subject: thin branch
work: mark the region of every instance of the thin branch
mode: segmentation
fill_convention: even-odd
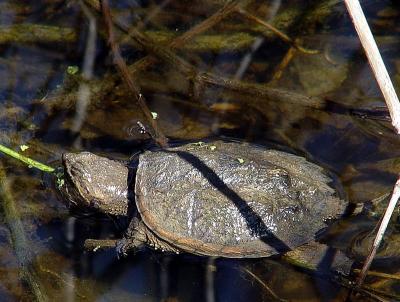
[[[362,9],[358,0],[345,0],[346,5],[355,27],[367,57],[377,81],[388,107],[392,121],[392,124],[398,133],[400,133],[400,104],[392,83],[389,76],[375,41],[362,10]]]
[[[102,0],[102,9],[105,21],[107,26],[109,38],[109,42],[113,53],[115,63],[125,83],[128,87],[138,103],[152,128],[154,131],[154,133],[150,133],[153,139],[162,147],[167,147],[168,143],[168,140],[159,128],[156,121],[147,105],[144,97],[141,93],[139,87],[135,84],[133,79],[129,73],[128,69],[123,58],[120,53],[119,47],[115,40],[113,28],[113,22],[111,16],[108,0]]]
[[[116,248],[118,241],[119,240],[109,239],[86,239],[84,243],[84,247],[86,250],[95,251],[112,248]]]
[[[284,302],[288,300],[284,299],[283,299],[278,296],[267,284],[267,283],[263,281],[263,280],[248,269],[245,267],[241,270],[251,276],[255,280],[264,287],[269,294],[277,301]]]
[[[394,126],[398,133],[400,133],[400,104],[397,96],[377,46],[361,7],[358,0],[344,0],[355,27],[369,62],[385,100],[392,120],[392,125]],[[400,177],[395,184],[390,202],[383,217],[375,239],[371,247],[369,254],[357,280],[357,285],[360,286],[363,282],[370,266],[375,256],[396,205],[400,195]]]
[[[129,35],[141,48],[163,61],[164,61],[178,69],[190,79],[200,86],[202,84],[212,85],[222,87],[230,90],[268,98],[275,101],[292,103],[317,109],[323,109],[325,105],[325,100],[317,97],[309,97],[296,93],[275,88],[271,88],[265,85],[250,83],[221,77],[212,73],[204,72],[199,73],[198,69],[188,62],[177,55],[166,46],[157,45],[144,34],[140,32],[135,28],[127,29],[127,27],[117,20],[112,20],[115,26]],[[143,64],[143,59],[128,67],[130,72],[133,73],[138,70],[138,64]],[[85,2],[98,11],[99,5],[96,0],[85,0]]]
[[[238,8],[239,4],[245,5],[250,1],[243,1],[237,0],[229,2],[215,13],[183,34],[172,40],[168,45],[168,47],[173,48],[180,48],[186,43],[194,37],[204,32],[220,22]],[[143,70],[148,67],[152,65],[156,60],[153,56],[147,54],[147,56],[134,63],[129,69],[131,73],[135,74],[137,72]],[[134,33],[128,32],[128,38]]]
[[[378,277],[382,279],[386,279],[400,281],[400,275],[396,274],[391,274],[375,271],[368,271],[367,274],[369,276]],[[360,269],[354,269],[353,272],[358,273],[362,272],[361,271]]]
[[[271,31],[278,36],[282,40],[298,50],[304,53],[309,54],[315,54],[319,52],[318,50],[310,50],[303,47],[296,42],[283,32],[278,29],[275,27],[254,15],[249,13],[247,10],[240,8],[236,10],[239,14],[247,19],[263,26],[267,29]]]
[[[393,212],[400,197],[400,177],[396,183],[390,201],[383,217],[375,239],[373,243],[366,261],[362,269],[357,281],[357,285],[360,286],[363,282],[366,276],[368,270],[377,252],[377,250],[382,240],[387,227]]]
[[[278,81],[282,76],[283,72],[292,60],[296,52],[296,48],[292,46],[289,49],[282,60],[279,64],[275,69],[275,71],[270,82]]]

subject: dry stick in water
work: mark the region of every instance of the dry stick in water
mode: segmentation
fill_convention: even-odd
[[[372,69],[389,110],[393,125],[398,133],[400,133],[400,104],[397,96],[381,56],[362,10],[358,0],[345,0],[346,5],[360,39],[362,45]]]
[[[368,59],[388,107],[392,121],[392,125],[394,126],[398,133],[400,133],[400,104],[397,96],[376,44],[358,0],[345,0],[346,5]],[[367,259],[356,282],[359,287],[363,282],[374,257],[380,244],[395,207],[400,196],[400,177],[395,184],[392,196],[383,218]]]
[[[239,5],[245,6],[249,1],[245,1],[235,0],[224,5],[222,8],[202,22],[196,25],[189,30],[184,33],[171,41],[168,45],[168,47],[173,48],[179,48],[183,46],[186,42],[191,40],[194,37],[204,32],[220,22],[238,8]],[[130,72],[134,74],[148,67],[156,61],[156,59],[150,55],[148,55],[136,62],[129,68]],[[130,39],[130,34],[128,31],[128,36]]]
[[[112,239],[86,239],[84,243],[84,245],[85,249],[89,250],[94,251],[111,248],[115,248],[117,246],[118,240]]]
[[[157,45],[134,27],[129,30],[120,22],[116,20],[112,20],[117,27],[128,34],[141,48],[158,58],[177,68],[189,78],[192,78],[194,82],[208,85],[212,85],[243,93],[247,93],[259,97],[265,97],[276,101],[292,103],[317,109],[323,109],[326,101],[319,97],[309,97],[296,93],[263,85],[251,83],[220,77],[214,74],[206,72],[199,72],[199,70],[188,62],[178,56],[167,47]],[[146,64],[152,63],[151,59],[147,60],[146,57],[129,66],[129,72],[133,73],[140,69],[149,66]],[[98,11],[100,9],[98,1],[94,0],[86,0],[84,1]]]
[[[181,35],[175,38],[169,42],[168,46],[172,48],[179,48],[189,41],[194,37],[206,31],[223,20],[239,7],[239,5],[244,6],[248,4],[249,0],[243,1],[245,0],[235,0],[233,1],[227,2],[224,6],[212,15],[200,23],[199,23]],[[130,37],[128,35],[127,39]]]
[[[109,42],[114,56],[114,61],[120,72],[124,81],[136,99],[151,126],[155,134],[151,133],[152,138],[162,147],[167,147],[168,144],[168,140],[159,128],[152,114],[147,105],[144,97],[141,93],[138,86],[136,86],[120,53],[118,44],[116,43],[113,30],[113,23],[111,17],[109,5],[107,0],[102,0],[102,9],[105,21],[107,26],[109,38]]]

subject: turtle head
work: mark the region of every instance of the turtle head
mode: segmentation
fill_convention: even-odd
[[[59,186],[61,193],[69,206],[79,208],[93,208],[107,214],[116,215],[127,215],[128,207],[128,168],[123,164],[119,162],[87,152],[63,154],[62,160],[64,169],[64,180]]]

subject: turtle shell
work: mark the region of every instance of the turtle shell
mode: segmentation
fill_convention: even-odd
[[[138,210],[146,226],[162,239],[184,251],[202,255],[232,257],[263,257],[285,252],[314,239],[316,234],[326,226],[326,219],[335,218],[344,213],[347,203],[336,197],[335,190],[329,186],[331,180],[322,168],[301,157],[280,151],[267,149],[248,144],[218,141],[206,144],[190,144],[178,147],[154,152],[148,151],[140,156],[135,185],[136,202]]]

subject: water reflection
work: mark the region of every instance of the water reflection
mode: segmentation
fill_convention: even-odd
[[[315,106],[328,99],[354,109],[381,107],[383,102],[342,3],[337,1],[273,1],[261,2],[233,1],[231,5],[216,1],[203,1],[190,6],[184,1],[120,1],[113,6],[114,18],[127,27],[132,26],[190,65],[189,72],[166,57],[170,52],[152,56],[150,65],[140,70],[134,65],[136,79],[154,112],[158,112],[158,123],[169,137],[182,140],[225,135],[266,145],[295,150],[337,173],[345,185],[346,192],[353,202],[368,201],[390,189],[397,174],[398,140],[384,120],[371,121],[362,109],[355,115],[333,111],[315,110]],[[132,100],[113,66],[101,17],[97,17],[98,34],[94,43],[93,20],[89,24],[78,2],[52,1],[1,1],[0,7],[0,142],[15,149],[22,145],[31,147],[24,153],[46,163],[60,158],[61,153],[73,149],[86,149],[126,159],[135,151],[143,148],[147,136],[131,129],[137,121],[146,122],[140,109]],[[272,296],[260,283],[239,268],[246,267],[272,288],[278,296],[293,301],[325,301],[327,291],[336,294],[339,301],[344,290],[322,277],[318,282],[307,273],[296,270],[278,259],[245,261],[211,260],[189,256],[167,256],[147,251],[118,260],[113,251],[85,254],[80,245],[84,238],[93,237],[92,228],[97,235],[118,236],[120,231],[97,217],[87,218],[76,215],[76,226],[69,219],[70,215],[58,201],[53,190],[42,183],[40,174],[2,156],[1,160],[30,245],[35,254],[33,263],[48,295],[63,300],[103,300],[107,299],[153,301],[254,301],[271,300]],[[399,72],[398,49],[399,8],[393,1],[363,1],[363,5],[396,85]],[[32,301],[32,293],[19,282],[18,263],[7,226],[3,221],[0,244],[1,272],[0,300]],[[269,22],[300,45],[312,50],[320,50],[318,54],[305,53],[261,25],[243,17],[234,6],[239,5],[261,20]],[[398,264],[390,261],[397,257],[397,227],[389,237],[394,246],[384,246],[382,252],[389,257],[378,262],[376,268],[394,274],[398,273]],[[123,56],[130,65],[148,55],[147,51],[119,32]],[[398,301],[398,282],[370,278],[369,283]],[[361,217],[340,227],[337,235],[351,229],[363,233],[365,220],[372,229],[377,219]],[[286,102],[295,93],[302,101],[312,98],[314,108]],[[78,65],[86,76],[67,74],[68,66]],[[92,1],[84,1],[93,15],[97,15]],[[271,95],[272,88],[291,93]],[[93,78],[87,67],[93,59]],[[341,247],[349,248],[353,241],[344,241]],[[366,301],[367,296],[359,296],[353,301]],[[201,22],[207,26],[196,33]],[[164,45],[172,43],[171,50]]]

